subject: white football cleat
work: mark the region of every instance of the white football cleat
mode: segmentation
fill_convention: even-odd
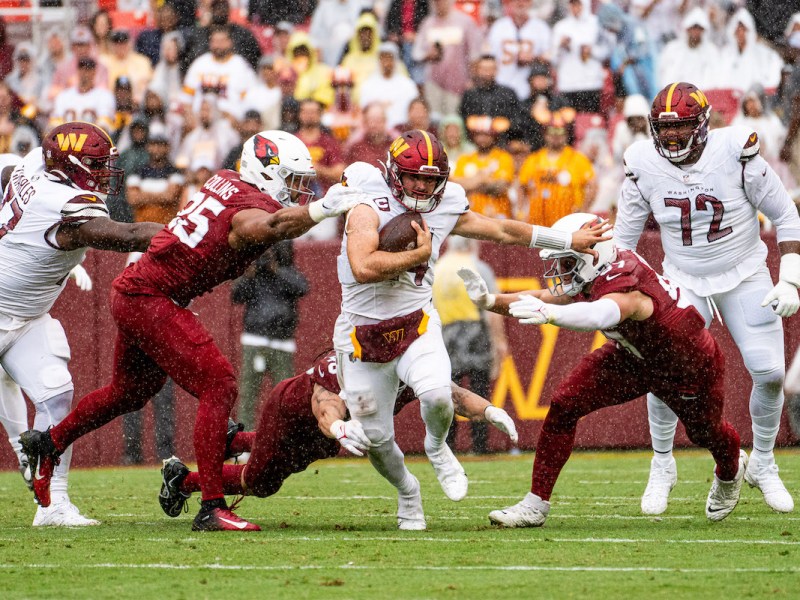
[[[442,488],[446,496],[453,501],[460,501],[467,495],[468,485],[467,475],[459,462],[447,444],[443,444],[442,447],[434,451],[429,452],[426,446],[426,453],[433,467]]]
[[[541,500],[538,496],[529,492],[522,501],[512,506],[503,509],[492,511],[489,515],[489,519],[492,524],[499,525],[510,528],[535,527],[540,527],[544,524],[550,509],[550,502]]]
[[[423,510],[420,487],[418,480],[414,476],[415,487],[415,491],[409,495],[398,494],[398,509],[397,513],[398,529],[403,530],[419,531],[427,529],[427,527]]]
[[[773,458],[767,460],[761,459],[751,453],[745,475],[745,479],[750,486],[759,488],[763,494],[764,500],[769,507],[776,512],[787,513],[792,512],[794,508],[794,500],[779,477],[779,469]]]
[[[748,457],[744,450],[740,450],[739,461],[739,468],[733,481],[724,481],[719,479],[715,470],[714,479],[708,497],[706,505],[706,515],[709,520],[714,521],[720,521],[726,518],[734,509],[738,503],[743,482],[748,462]]]
[[[77,508],[68,500],[61,502],[53,503],[48,507],[38,507],[33,523],[33,527],[44,526],[52,526],[77,527],[99,525],[99,521],[82,516]]]
[[[665,512],[667,508],[669,495],[677,481],[677,468],[675,458],[671,456],[668,462],[665,466],[655,455],[651,461],[651,465],[648,483],[641,499],[641,510],[644,515],[659,515]]]

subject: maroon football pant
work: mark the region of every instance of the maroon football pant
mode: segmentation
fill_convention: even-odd
[[[251,451],[247,465],[225,465],[223,472],[223,489],[225,494],[241,494],[267,497],[275,494],[290,475],[303,471],[313,462],[337,456],[340,447],[337,442],[323,435],[311,410],[311,396],[296,398],[284,394],[291,380],[287,380],[274,388],[269,397],[263,404],[257,430],[254,435],[248,432],[237,433],[230,448],[235,451]],[[182,483],[181,490],[187,493],[197,492],[201,483],[197,473],[190,473]],[[244,471],[244,487],[241,479]]]
[[[121,415],[141,409],[163,386],[168,376],[199,400],[194,432],[194,442],[203,500],[210,500],[223,497],[222,472],[226,440],[227,420],[237,398],[237,386],[233,368],[194,313],[173,303],[169,298],[162,296],[128,295],[111,290],[111,313],[119,329],[115,344],[112,377],[110,384],[85,396],[62,422],[50,431],[58,450],[63,450],[83,435],[97,429]]]
[[[696,445],[707,448],[713,456],[717,465],[717,475],[724,480],[733,480],[738,469],[739,437],[734,428],[722,418],[724,399],[723,391],[724,359],[717,345],[713,355],[702,355],[692,362],[693,370],[675,369],[672,374],[664,374],[610,342],[583,358],[556,390],[538,440],[534,460],[531,492],[548,501],[558,476],[571,453],[579,419],[599,409],[628,402],[652,391],[671,408],[683,423],[689,439]]]

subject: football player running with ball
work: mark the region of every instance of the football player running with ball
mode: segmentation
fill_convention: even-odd
[[[635,249],[646,220],[652,214],[659,225],[664,252],[663,275],[681,289],[682,296],[700,312],[709,327],[716,314],[734,338],[753,381],[749,407],[752,421],[753,449],[745,478],[749,485],[760,488],[767,506],[778,512],[791,512],[795,504],[780,478],[773,454],[784,400],[783,388],[785,371],[784,338],[781,319],[793,316],[800,306],[797,289],[800,284],[800,222],[796,208],[775,172],[759,154],[759,140],[756,131],[738,126],[707,131],[711,108],[703,92],[688,82],[668,84],[654,99],[649,118],[653,140],[636,142],[625,153],[626,178],[621,191],[614,238],[619,249]],[[677,480],[677,467],[671,452],[678,418],[655,394],[647,397],[653,451],[649,480],[640,505],[645,514],[660,514],[666,511],[669,493]],[[759,211],[774,223],[781,255],[779,282],[774,286],[766,265],[767,247],[760,238]]]
[[[511,220],[490,219],[471,211],[462,186],[448,181],[449,167],[443,146],[430,132],[411,129],[396,139],[390,147],[384,172],[360,161],[346,168],[342,180],[364,192],[368,198],[349,213],[338,261],[338,275],[342,290],[342,311],[336,323],[333,339],[339,366],[339,374],[350,415],[361,423],[371,445],[367,456],[380,474],[399,490],[400,504],[418,507],[407,512],[418,517],[398,518],[400,529],[421,529],[425,527],[419,483],[404,464],[404,456],[395,442],[393,416],[399,381],[405,381],[419,399],[421,414],[426,427],[424,448],[447,497],[457,502],[465,497],[468,485],[465,472],[445,442],[453,416],[450,361],[441,335],[441,322],[432,304],[433,267],[439,255],[441,245],[449,234],[504,243],[561,250],[572,248],[585,251],[603,238],[607,225],[600,224],[583,231],[563,232]],[[395,217],[409,211],[422,213],[423,224],[410,223],[417,233],[416,248],[395,252],[379,250],[380,230]],[[348,423],[334,435],[348,435]]]
[[[595,245],[599,258],[571,250],[559,251],[543,250],[540,255],[545,262],[547,289],[519,294],[492,295],[478,274],[466,268],[459,271],[471,298],[479,307],[518,318],[522,324],[550,324],[578,331],[600,330],[610,340],[599,349],[585,356],[556,388],[536,446],[531,491],[516,505],[489,513],[490,522],[509,527],[542,527],[550,510],[550,496],[560,472],[571,454],[578,420],[596,410],[631,401],[650,391],[659,395],[681,419],[692,442],[709,450],[717,463],[706,505],[706,518],[718,522],[730,514],[738,502],[747,464],[747,454],[739,448],[739,434],[723,419],[724,389],[724,358],[718,345],[706,328],[700,313],[683,299],[681,294],[632,251],[617,250],[611,240]],[[593,214],[577,213],[561,218],[552,228],[570,233],[598,220]]]
[[[111,384],[87,395],[62,422],[48,431],[29,431],[20,439],[32,467],[37,466],[41,476],[33,481],[35,496],[45,506],[49,498],[49,474],[64,450],[77,439],[126,413],[141,409],[162,387],[168,376],[199,400],[194,432],[194,442],[202,491],[201,509],[193,524],[194,531],[259,530],[258,526],[241,519],[228,509],[223,495],[222,476],[228,418],[238,394],[233,368],[188,304],[225,281],[236,278],[274,242],[300,236],[323,219],[344,214],[360,197],[357,191],[334,186],[321,201],[305,204],[313,195],[308,186],[315,175],[308,149],[297,137],[281,131],[264,131],[250,138],[243,146],[239,172],[222,170],[215,174],[154,240],[140,260],[126,268],[114,281],[110,301],[112,315],[118,328]]]

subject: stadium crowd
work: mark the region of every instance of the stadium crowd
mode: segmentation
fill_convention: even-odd
[[[127,187],[108,201],[115,220],[168,222],[198,187],[219,167],[235,168],[243,141],[262,129],[282,129],[296,134],[310,149],[318,173],[317,192],[322,193],[340,177],[345,165],[357,159],[379,164],[393,139],[405,129],[421,128],[441,137],[451,162],[451,178],[466,187],[473,210],[487,215],[521,219],[547,225],[576,210],[612,213],[623,177],[622,153],[630,143],[651,135],[645,119],[656,91],[673,80],[689,80],[704,90],[715,110],[713,126],[744,123],[760,132],[762,153],[792,191],[800,180],[800,67],[800,17],[789,2],[774,6],[751,0],[621,0],[615,3],[586,0],[326,0],[286,3],[264,0],[244,6],[225,0],[166,0],[146,6],[146,27],[120,13],[98,10],[87,22],[47,31],[39,48],[26,41],[10,45],[0,23],[0,151],[22,155],[40,143],[42,132],[69,119],[96,122],[109,132],[122,154],[120,164],[129,174]],[[320,228],[311,235],[330,238],[337,233],[334,227]]]

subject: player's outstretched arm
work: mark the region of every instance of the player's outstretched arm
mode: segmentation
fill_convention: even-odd
[[[318,384],[315,384],[312,396],[312,412],[317,420],[319,428],[325,436],[335,439],[349,452],[358,456],[362,456],[373,445],[364,432],[361,423],[354,419],[346,420],[346,405],[339,395],[327,390]]]
[[[475,421],[487,421],[508,435],[515,445],[518,441],[518,434],[514,422],[505,410],[494,406],[485,399],[471,391],[452,383],[451,388],[455,414]]]
[[[572,301],[567,297],[554,297],[549,291],[545,289],[503,294],[490,294],[486,283],[479,273],[469,268],[460,268],[457,273],[464,283],[470,299],[480,308],[502,315],[510,316],[509,308],[510,304],[520,299],[523,294],[541,299],[545,302],[556,304],[565,304]]]
[[[550,324],[578,331],[592,331],[609,329],[615,327],[627,319],[644,320],[651,316],[654,309],[652,299],[639,291],[608,294],[593,302],[573,303],[563,305],[546,303],[542,299],[527,295],[520,295],[520,299],[509,305],[509,312],[523,324],[541,325]]]
[[[415,222],[410,223],[417,233],[417,248],[399,252],[388,252],[379,250],[378,217],[370,206],[362,205],[353,209],[348,218],[347,225],[347,253],[352,272],[358,283],[373,283],[391,279],[410,269],[428,261],[432,251],[432,236],[428,227],[423,220],[422,228]]]
[[[97,217],[81,224],[64,224],[60,226],[55,236],[57,245],[64,250],[72,250],[85,247],[121,252],[146,252],[152,238],[164,228],[162,224],[148,222],[134,223],[121,223],[105,217]]]

